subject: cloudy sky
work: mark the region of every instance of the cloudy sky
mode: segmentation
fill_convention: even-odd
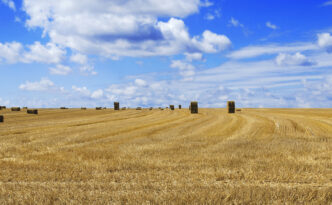
[[[39,0],[0,0],[0,105],[13,106],[46,107],[78,107],[113,106],[113,101],[120,101],[120,106],[166,106],[170,104],[180,104],[187,106],[191,100],[197,100],[200,107],[225,107],[227,100],[235,100],[238,107],[332,107],[332,0],[326,0],[213,0]]]

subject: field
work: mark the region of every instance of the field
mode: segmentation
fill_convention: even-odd
[[[5,122],[0,124],[0,204],[33,204],[68,204],[73,203],[92,204],[179,204],[264,203],[273,204],[286,203],[290,204],[297,203],[332,204],[332,109],[243,109],[235,114],[227,114],[225,109],[199,109],[199,114],[190,114],[188,109],[177,110],[126,110],[116,111],[112,110],[48,109],[39,109],[39,115],[28,115],[24,111],[14,112],[8,110],[0,110],[0,115],[5,115]]]

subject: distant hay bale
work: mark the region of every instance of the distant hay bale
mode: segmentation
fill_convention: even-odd
[[[12,106],[11,111],[21,111],[21,108],[19,107],[13,107]]]
[[[164,108],[167,109],[168,109],[168,107]]]
[[[88,108],[84,107],[81,107],[81,110],[86,110]]]
[[[103,109],[108,109],[105,107],[103,107]]]
[[[0,115],[0,123],[4,122],[4,116],[2,115]]]
[[[28,109],[28,107],[23,107],[23,109]]]
[[[6,109],[6,106],[0,106],[0,110]]]
[[[227,101],[227,107],[228,113],[235,113],[235,102],[233,101]]]
[[[114,102],[114,110],[120,110],[120,106],[119,102]]]
[[[37,115],[38,114],[38,110],[36,109],[28,109],[27,112],[27,114],[36,114]]]
[[[102,107],[96,107],[96,110],[102,110]]]
[[[150,107],[149,110],[153,110],[153,107]]]
[[[137,107],[136,110],[142,110],[142,108],[141,107]]]
[[[60,109],[69,109],[65,107],[64,107],[60,107]]]
[[[179,107],[177,108],[182,109],[182,106],[180,105],[177,106]]]
[[[126,110],[126,107],[122,107],[121,110]]]
[[[174,105],[170,105],[170,109],[173,110],[174,110]]]
[[[236,109],[236,111],[243,111],[240,109]]]
[[[198,102],[196,101],[192,101],[190,105],[191,114],[197,114],[198,112]]]

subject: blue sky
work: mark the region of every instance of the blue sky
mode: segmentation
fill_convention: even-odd
[[[171,104],[188,105],[191,100],[198,100],[200,107],[225,107],[227,100],[235,100],[237,107],[332,107],[332,1],[328,0],[309,1],[283,0],[221,0],[217,1],[207,0],[151,0],[147,1],[133,0],[0,0],[0,105],[13,106],[46,107],[78,107],[113,106],[113,101],[120,101],[121,106],[167,106]]]

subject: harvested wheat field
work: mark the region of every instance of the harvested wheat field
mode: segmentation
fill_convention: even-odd
[[[244,109],[234,114],[228,114],[226,109],[200,109],[198,114],[192,114],[187,110],[128,110],[116,111],[112,110],[78,109],[39,109],[38,115],[28,115],[24,112],[13,112],[1,109],[0,114],[5,116],[5,122],[0,124],[0,204],[8,203],[67,204],[74,203],[95,204],[185,204],[260,203],[276,204],[283,203],[299,203],[332,204],[332,109]]]

